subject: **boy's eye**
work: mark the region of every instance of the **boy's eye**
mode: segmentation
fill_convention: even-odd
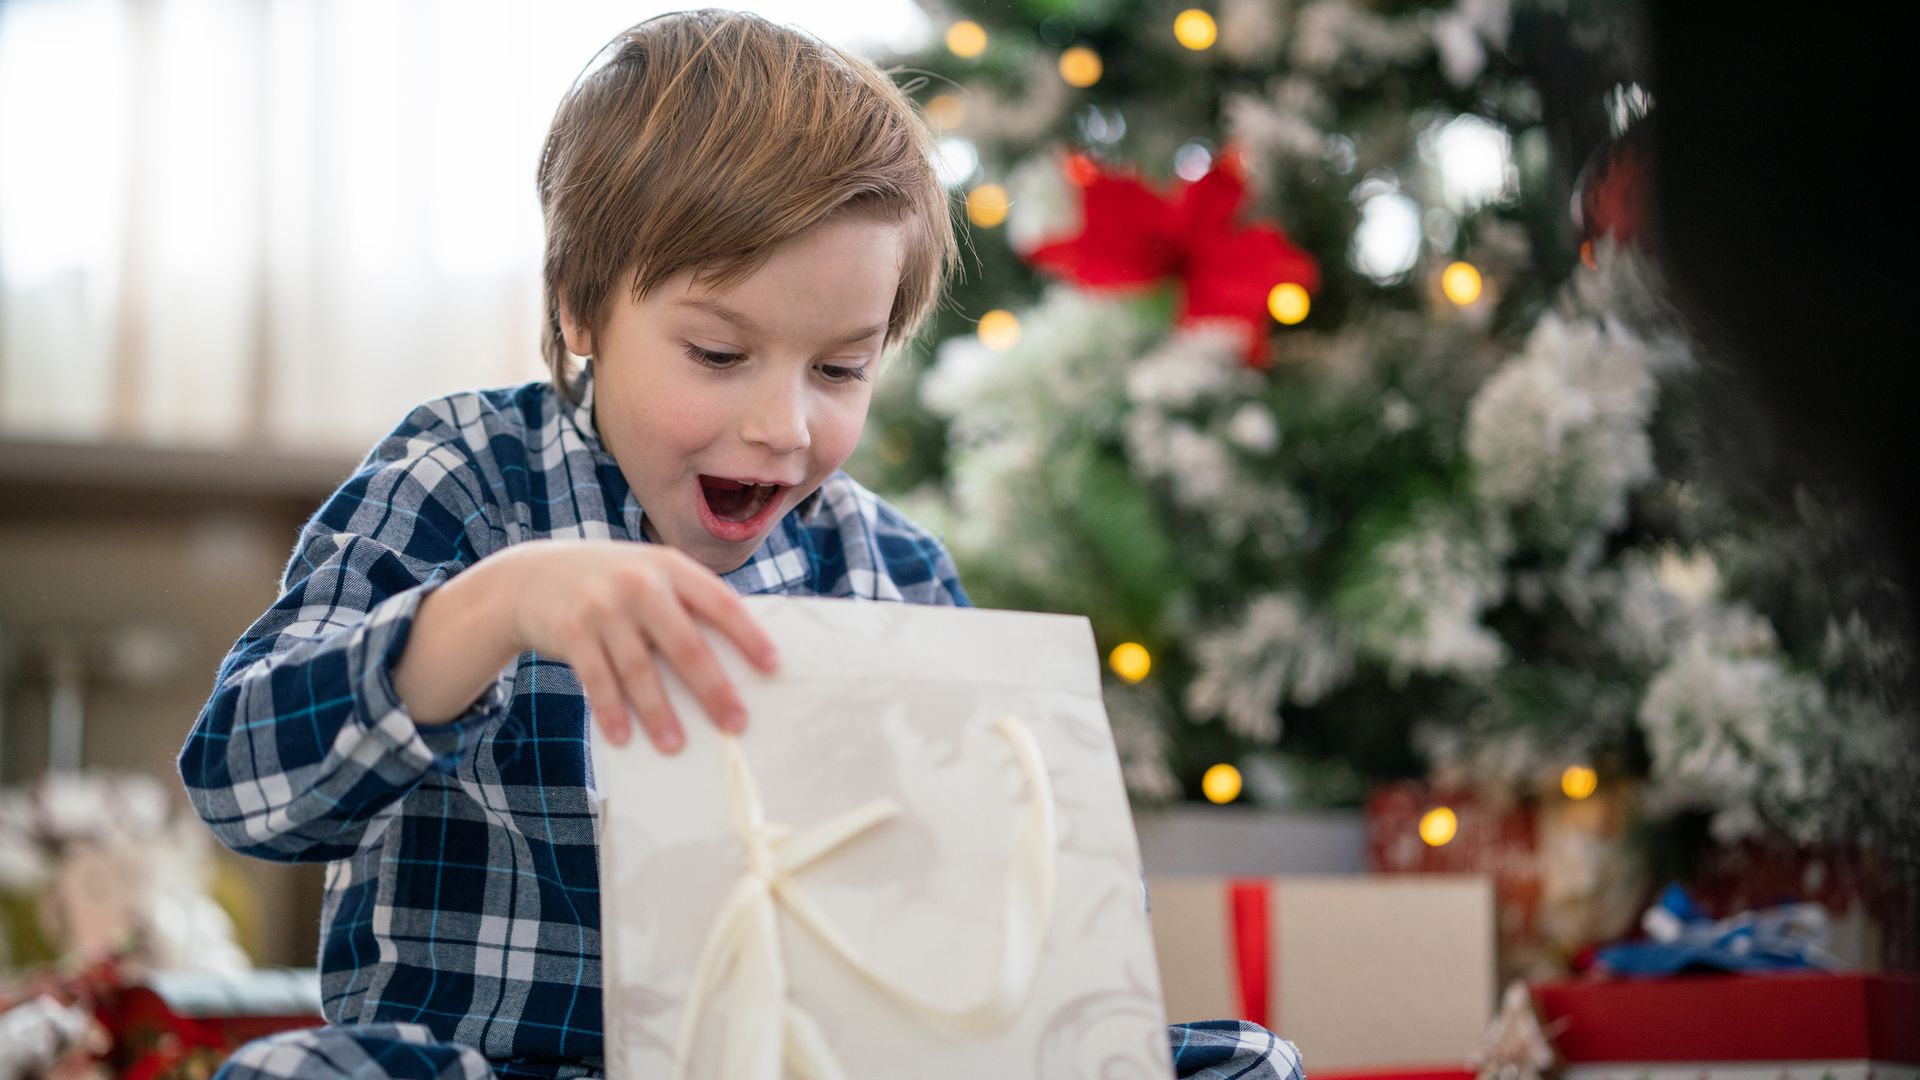
[[[689,342],[685,344],[686,356],[708,368],[722,370],[730,368],[745,360],[745,354],[722,352],[706,349]],[[829,382],[842,383],[867,380],[869,376],[866,366],[822,365],[817,369]]]
[[[726,368],[744,359],[744,354],[716,352],[688,343],[686,347],[686,354],[695,361],[711,368]]]
[[[852,367],[837,365],[823,365],[818,369],[829,381],[838,383],[842,382],[863,381],[869,377],[867,369],[864,365],[859,367]]]

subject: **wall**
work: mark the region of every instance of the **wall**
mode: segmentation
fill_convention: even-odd
[[[72,664],[81,692],[80,762],[85,768],[148,772],[179,794],[174,757],[210,691],[217,668],[233,641],[276,597],[278,578],[301,523],[351,467],[351,462],[267,453],[243,455],[0,442],[0,784],[29,784],[48,768],[55,665]],[[223,891],[240,884],[253,901],[241,942],[258,963],[311,966],[315,960],[323,867],[273,864],[219,852]]]

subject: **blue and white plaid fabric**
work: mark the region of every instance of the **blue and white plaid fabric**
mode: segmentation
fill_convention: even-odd
[[[194,807],[229,847],[264,859],[328,862],[320,960],[324,1012],[332,1028],[250,1048],[235,1065],[259,1075],[378,1075],[469,1076],[475,1050],[501,1075],[560,1077],[593,1073],[602,1053],[598,887],[585,700],[569,666],[533,653],[522,654],[465,715],[446,725],[416,728],[390,682],[422,597],[475,562],[514,543],[549,537],[643,540],[641,509],[593,426],[591,377],[583,373],[574,406],[543,383],[450,395],[418,407],[305,525],[286,571],[282,597],[237,641],[178,760]],[[740,594],[784,593],[936,604],[968,603],[942,545],[841,472],[814,496],[788,515],[752,559],[724,578]]]
[[[236,1052],[214,1080],[335,1080],[342,1077],[372,1080],[477,1080],[494,1075],[574,1078],[599,1075],[583,1067],[527,1071],[508,1063],[495,1074],[490,1064],[470,1047],[435,1042],[425,1027],[409,1024],[382,1024],[347,1027],[329,1027],[289,1032],[255,1041]],[[1255,1024],[1223,1021],[1169,1027],[1176,1077],[1186,1080],[1304,1080],[1298,1049]],[[898,1075],[915,1075],[912,1063],[903,1061]],[[1034,1077],[1030,1080],[1079,1080],[1066,1077]]]
[[[1169,1026],[1176,1076],[1185,1080],[1304,1080],[1304,1070],[1299,1049],[1260,1025],[1242,1021],[1223,1020]]]

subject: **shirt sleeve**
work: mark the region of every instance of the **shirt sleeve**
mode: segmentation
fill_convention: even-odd
[[[844,484],[855,496],[850,505],[858,507],[858,529],[850,539],[842,539],[842,550],[856,552],[871,550],[871,562],[903,602],[941,606],[973,606],[960,582],[957,566],[943,543],[930,531],[909,519],[895,507],[848,479]]]
[[[950,554],[940,542],[929,537],[927,541],[933,549],[930,556],[933,568],[931,597],[928,602],[938,605],[969,607],[974,606],[961,584],[956,566]]]
[[[446,725],[417,726],[393,689],[392,674],[424,597],[498,545],[480,472],[450,425],[425,405],[389,436],[304,528],[285,573],[282,596],[238,641],[220,668],[216,686],[178,757],[182,778],[194,808],[225,844],[243,853],[283,861],[333,860],[351,855],[368,826],[433,770],[450,771],[485,720],[505,709],[506,696],[499,680],[461,717]]]

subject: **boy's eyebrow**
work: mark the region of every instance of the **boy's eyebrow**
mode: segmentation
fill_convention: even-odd
[[[742,313],[715,301],[692,298],[683,298],[673,301],[676,306],[692,308],[706,313],[730,323],[751,334],[759,334],[760,328],[751,318]],[[887,328],[883,323],[858,329],[832,343],[835,347],[853,344],[884,334]]]

